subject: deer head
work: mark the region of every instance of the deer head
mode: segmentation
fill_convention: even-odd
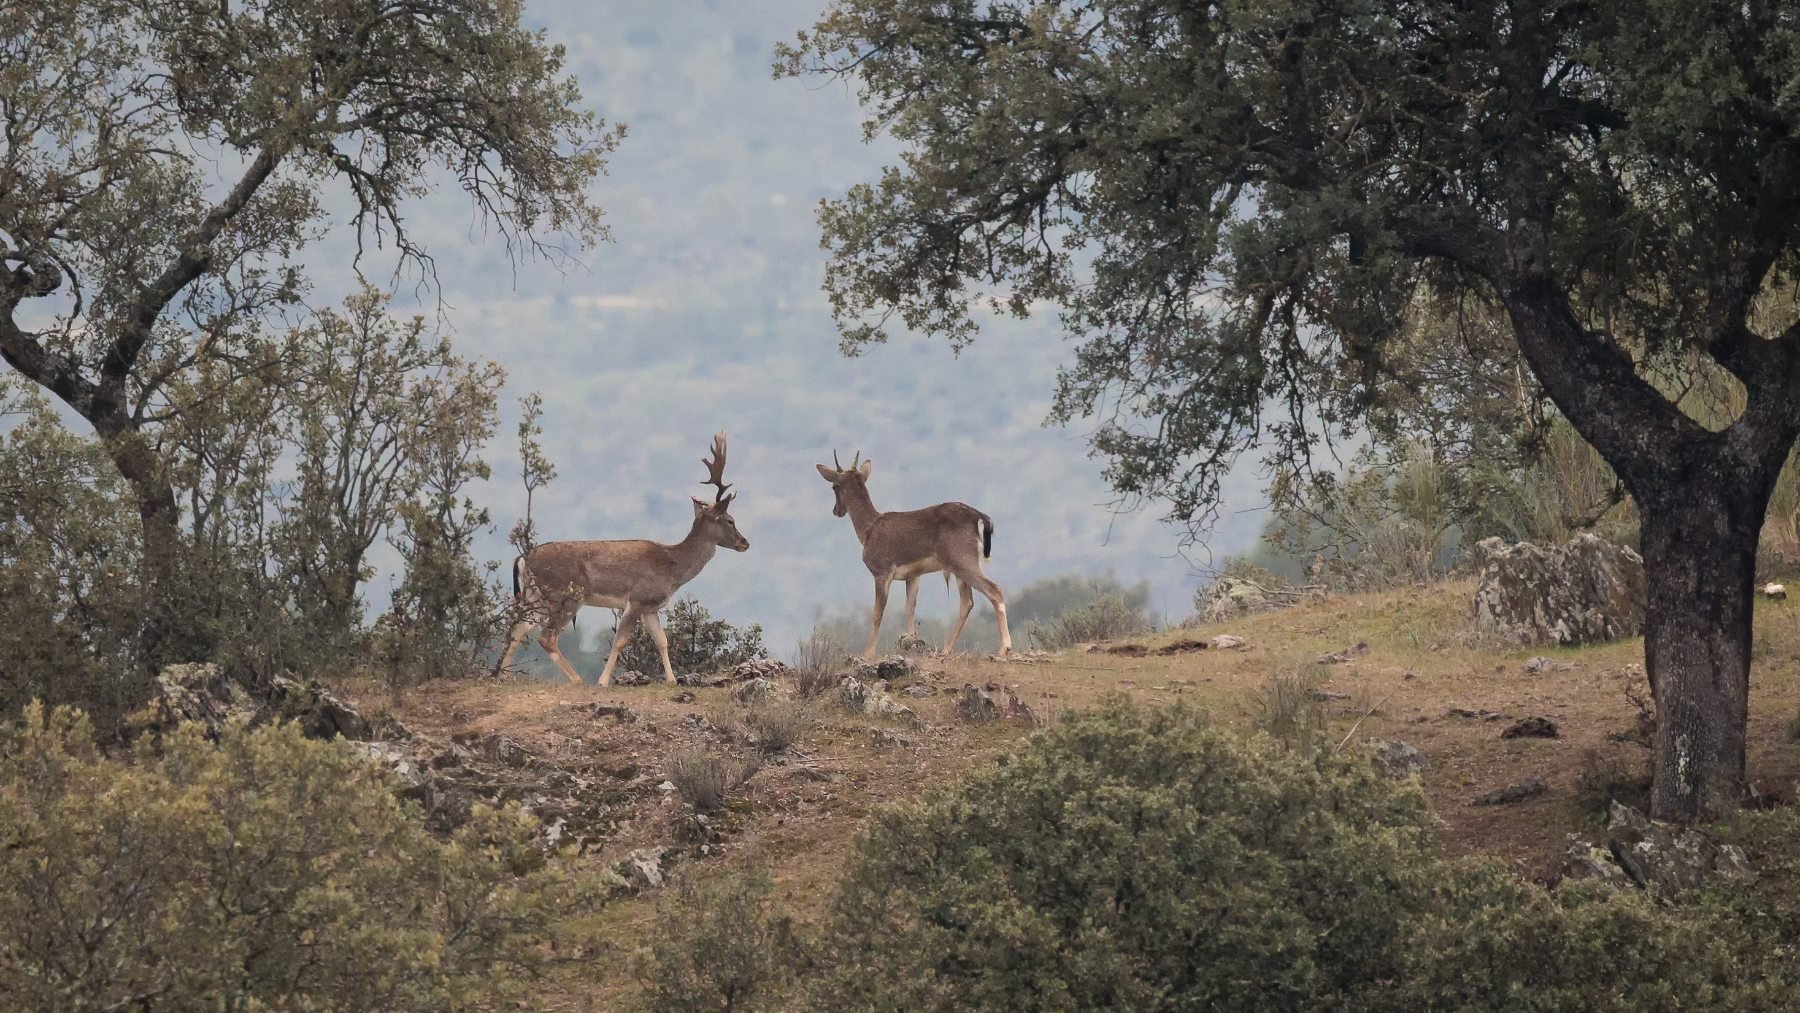
[[[848,511],[845,495],[852,484],[866,488],[866,481],[872,471],[872,460],[861,461],[859,466],[860,451],[857,452],[849,469],[843,468],[834,449],[833,467],[828,467],[822,464],[815,465],[821,476],[832,485],[835,497],[833,516],[844,517]]]
[[[709,478],[701,484],[713,484],[717,489],[714,502],[710,504],[693,497],[694,513],[694,531],[716,545],[742,552],[749,547],[748,541],[742,536],[729,512],[730,504],[736,493],[726,493],[729,486],[723,480],[727,449],[725,433],[715,434],[712,446],[713,459],[701,461],[709,470]]]

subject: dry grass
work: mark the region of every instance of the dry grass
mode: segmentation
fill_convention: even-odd
[[[799,702],[775,701],[751,707],[743,716],[742,723],[756,748],[766,755],[782,753],[797,745],[813,722],[810,708]]]
[[[761,765],[760,757],[742,760],[704,748],[683,750],[671,756],[665,763],[665,775],[674,786],[677,795],[698,813],[713,813],[722,808],[729,794],[741,786],[757,773]]]
[[[1230,633],[1246,638],[1247,649],[1137,657],[1066,652],[1041,663],[996,663],[968,654],[929,666],[945,670],[931,682],[941,690],[1003,681],[1041,716],[1090,707],[1110,693],[1123,693],[1146,703],[1181,700],[1208,710],[1219,723],[1249,730],[1271,710],[1259,700],[1273,673],[1304,673],[1317,679],[1326,749],[1347,737],[1405,740],[1428,756],[1421,784],[1443,823],[1441,838],[1449,855],[1483,853],[1534,872],[1552,865],[1565,847],[1565,834],[1592,830],[1582,786],[1583,768],[1612,764],[1630,773],[1645,764],[1646,746],[1614,737],[1634,731],[1638,717],[1624,690],[1641,686],[1642,640],[1580,649],[1504,649],[1472,643],[1466,635],[1470,582],[1343,597],[1145,639],[1151,649],[1178,638]],[[817,917],[845,855],[871,812],[953,779],[1020,741],[1032,729],[1009,720],[973,726],[955,719],[953,691],[903,700],[926,727],[894,729],[904,742],[876,741],[868,729],[892,722],[816,707],[806,737],[809,759],[771,763],[732,796],[734,830],[714,863],[766,865],[778,896],[806,918]],[[654,786],[663,779],[661,757],[688,748],[718,750],[719,735],[688,715],[733,708],[726,688],[697,689],[692,703],[676,703],[662,687],[610,688],[522,682],[438,682],[415,689],[394,707],[395,717],[425,733],[505,732],[554,763],[612,776],[638,800],[635,816],[622,822],[601,860],[671,838],[671,817]],[[1800,707],[1800,601],[1758,602],[1758,631],[1766,645],[1753,662],[1749,769],[1758,791],[1782,797],[1800,780],[1800,747],[1785,731]],[[1562,729],[1559,739],[1499,739],[1506,722],[1448,716],[1451,708],[1550,718]],[[1551,786],[1544,796],[1515,805],[1472,807],[1475,795],[1536,777]],[[602,918],[622,935],[651,931],[650,904],[628,900],[608,907]],[[1572,669],[1527,675],[1522,664],[1535,653],[1576,664]],[[1366,641],[1370,649],[1347,662],[1316,668],[1318,656]],[[641,717],[635,722],[594,719],[591,707],[623,703]],[[370,685],[354,694],[365,702],[381,692]]]

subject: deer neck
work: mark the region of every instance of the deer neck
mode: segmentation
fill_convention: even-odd
[[[880,514],[874,505],[865,485],[853,485],[845,491],[846,509],[859,540],[866,543],[870,529]]]
[[[698,521],[683,540],[670,548],[674,564],[673,576],[678,586],[686,583],[696,577],[717,552],[717,545],[712,541],[701,536]]]

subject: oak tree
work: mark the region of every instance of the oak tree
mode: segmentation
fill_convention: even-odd
[[[1653,814],[1685,821],[1734,805],[1744,792],[1754,555],[1770,489],[1800,430],[1800,322],[1759,311],[1794,280],[1800,227],[1800,11],[1764,0],[1724,5],[1528,0],[1473,5],[1442,0],[1223,0],[1207,4],[1156,0],[838,0],[782,54],[777,72],[838,74],[857,83],[872,133],[889,132],[906,146],[901,163],[822,208],[830,296],[848,351],[880,340],[894,323],[968,342],[983,308],[1023,314],[1052,303],[1080,348],[1058,381],[1056,419],[1099,418],[1093,442],[1121,493],[1167,498],[1175,518],[1204,518],[1230,461],[1254,446],[1290,460],[1303,458],[1323,430],[1353,424],[1365,411],[1388,348],[1420,291],[1486,300],[1502,308],[1525,361],[1555,406],[1612,466],[1642,513],[1641,547],[1650,579],[1644,653],[1658,708]],[[1723,423],[1702,424],[1650,381],[1649,370],[1675,360],[1725,373],[1742,388],[1742,409]]]
[[[358,254],[372,246],[431,275],[431,260],[404,214],[410,202],[453,180],[514,255],[565,252],[603,237],[599,211],[587,194],[618,134],[583,108],[559,48],[521,24],[522,0],[40,0],[0,4],[0,358],[90,423],[133,494],[143,530],[142,580],[147,601],[162,603],[146,620],[144,656],[152,663],[207,650],[183,623],[178,591],[185,557],[178,503],[153,434],[184,408],[168,396],[171,382],[193,368],[254,371],[256,323],[302,297],[301,255],[331,229],[354,231]]]

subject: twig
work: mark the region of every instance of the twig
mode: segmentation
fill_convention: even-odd
[[[1353,736],[1364,720],[1389,700],[1397,692],[1399,687],[1395,686],[1386,696],[1373,705],[1358,718],[1346,735],[1332,751],[1333,756],[1337,754]]]

